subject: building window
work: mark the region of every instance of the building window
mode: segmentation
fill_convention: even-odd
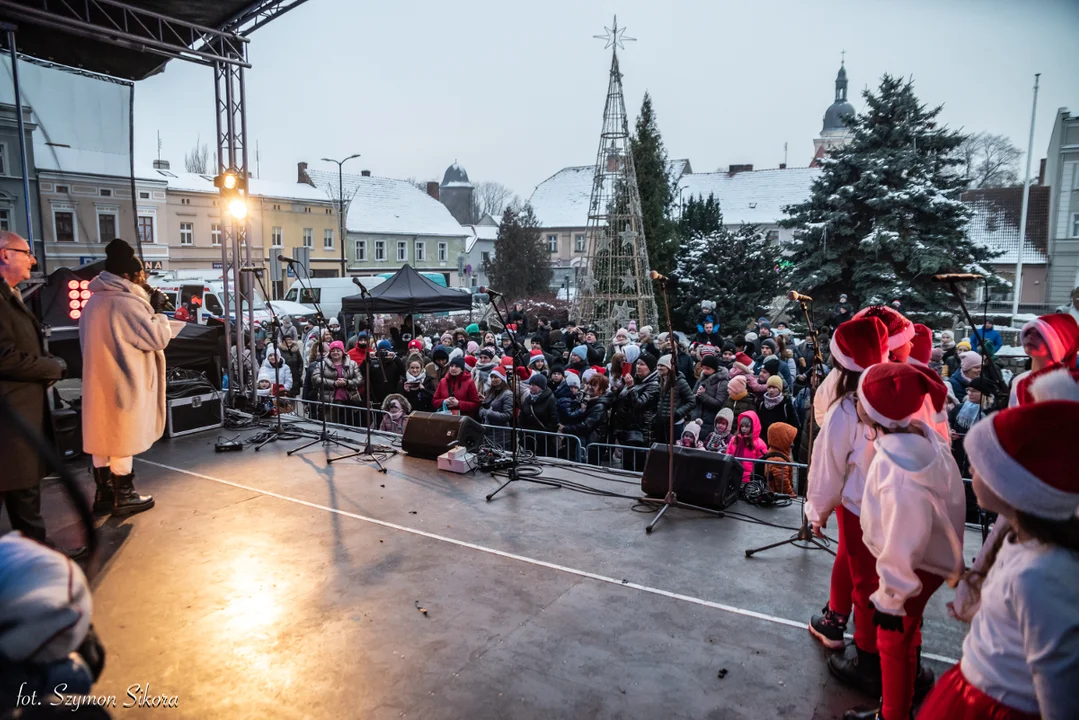
[[[424,262],[426,261],[425,248],[425,241],[416,241],[414,251],[414,259],[416,263]]]
[[[447,262],[448,254],[448,244],[445,242],[438,242],[438,262]]]
[[[140,191],[139,194],[139,199],[143,199],[148,200],[151,198],[151,193],[146,191]]]
[[[585,252],[586,248],[586,238],[585,234],[575,234],[575,252],[581,253]]]
[[[181,198],[180,203],[181,201],[181,205],[189,205],[190,203],[190,199],[186,198]]]
[[[283,236],[283,228],[280,226],[273,226],[271,233],[271,243],[273,247],[283,247],[284,243]]]
[[[547,236],[547,241],[548,249],[550,253],[558,253],[558,236],[555,234],[551,234]]]
[[[211,226],[211,244],[216,247],[221,245],[222,239],[222,234],[221,225],[217,223],[213,223]]]
[[[53,214],[56,242],[76,242],[76,233],[73,209],[54,209]]]
[[[766,234],[766,242],[770,244],[776,244],[779,240],[779,230],[769,230]]]
[[[112,189],[105,188],[101,188],[99,191],[101,197],[112,197],[113,193]]]
[[[12,230],[10,221],[11,215],[11,209],[0,209],[0,230],[8,231]]]
[[[303,246],[306,248],[313,248],[313,229],[309,228],[303,228]]]
[[[311,212],[311,208],[309,207],[305,207],[304,210],[305,213],[309,213]]]
[[[355,258],[357,262],[366,262],[367,258],[367,249],[365,240],[357,240],[355,243]]]
[[[481,267],[486,267],[490,262],[490,251],[482,251],[481,254]]]
[[[180,244],[183,246],[191,246],[194,244],[193,239],[193,223],[183,222],[180,225]]]
[[[386,258],[386,243],[382,240],[375,240],[375,261],[383,262]]]
[[[144,243],[155,243],[154,224],[154,220],[153,216],[143,215],[138,216],[138,231],[140,239]]]
[[[55,192],[59,194],[68,194],[70,191],[69,186],[65,185],[56,185]]]
[[[326,208],[325,210],[325,214],[329,215],[332,214],[333,210],[330,208]]]
[[[324,249],[331,250],[334,248],[334,229],[324,229]]]
[[[407,241],[397,241],[397,262],[407,262]]]
[[[1072,237],[1079,237],[1079,213],[1075,213],[1072,217]]]
[[[272,206],[273,210],[278,211],[282,210],[281,209],[281,205],[279,204],[273,204]]]
[[[109,210],[99,209],[97,217],[98,227],[98,243],[107,243],[117,237],[117,233],[118,211],[110,208]]]
[[[8,165],[7,160],[7,143],[0,143],[0,175],[7,175],[8,173],[7,169]]]

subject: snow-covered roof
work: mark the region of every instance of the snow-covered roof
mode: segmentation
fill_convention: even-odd
[[[471,233],[466,239],[466,252],[471,252],[477,241],[488,241],[492,242],[497,239],[499,228],[494,226],[484,225],[466,225],[461,228]]]
[[[976,244],[1001,254],[988,261],[993,264],[1015,265],[1018,259],[1019,235],[1019,220],[1021,215],[1022,187],[971,190],[962,195],[962,201],[974,211],[966,229],[967,238]],[[1023,264],[1047,264],[1049,186],[1033,186],[1030,190],[1028,206],[1027,227],[1024,243]]]
[[[682,200],[686,201],[691,197],[707,198],[711,193],[719,201],[725,224],[729,225],[748,224],[768,225],[776,223],[784,217],[783,207],[804,201],[810,196],[812,183],[823,171],[818,168],[787,168],[746,171],[738,172],[733,175],[725,171],[709,173],[695,173],[683,175],[679,183]]]
[[[689,159],[683,158],[679,159],[673,159],[668,161],[668,173],[676,180],[688,173],[692,173],[692,168]]]
[[[249,196],[312,202],[329,202],[333,199],[325,191],[303,183],[293,183],[255,178],[249,178],[248,183]],[[168,182],[168,190],[183,192],[218,193],[218,189],[213,184],[214,175],[181,172],[153,169],[149,176]]]
[[[461,226],[443,204],[418,188],[411,181],[351,174],[344,174],[343,183],[346,199],[351,197],[346,222],[348,231],[362,233],[421,235],[455,237],[466,237],[472,233],[466,228]],[[308,170],[308,175],[322,193],[324,187],[331,197],[337,198],[339,175],[330,171]]]
[[[588,225],[589,204],[595,172],[595,166],[587,165],[564,168],[539,184],[535,189],[529,201],[541,226],[545,228],[582,228]]]

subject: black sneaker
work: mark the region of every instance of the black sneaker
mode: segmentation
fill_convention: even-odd
[[[834,613],[827,604],[823,609],[821,615],[813,615],[809,627],[810,633],[820,640],[825,647],[835,650],[842,650],[845,645],[844,634],[847,627],[848,616]]]
[[[860,690],[870,697],[879,698],[881,694],[881,667],[879,654],[866,652],[852,644],[845,652],[831,655],[828,659],[828,666],[831,673],[844,684]]]

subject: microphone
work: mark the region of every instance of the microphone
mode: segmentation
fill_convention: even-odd
[[[985,278],[985,275],[976,273],[947,273],[933,275],[932,278],[935,282],[949,282],[964,281],[981,280]]]
[[[277,260],[280,262],[283,262],[291,264],[300,262],[295,259],[286,256],[282,254],[277,256]]]
[[[668,278],[665,276],[654,270],[649,271],[649,276],[651,280],[659,282],[666,282]]]
[[[368,296],[369,293],[367,289],[362,283],[359,277],[353,275],[352,281],[360,290],[360,294],[363,296]]]
[[[480,286],[477,290],[481,293],[489,295],[491,297],[503,297],[502,293],[485,286]]]
[[[792,301],[801,302],[813,302],[813,298],[807,295],[804,295],[794,290],[790,290],[787,294],[787,298]]]

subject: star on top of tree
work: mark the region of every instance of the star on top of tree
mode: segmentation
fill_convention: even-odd
[[[625,31],[624,27],[620,28],[617,24],[617,17],[615,14],[612,27],[604,27],[605,34],[601,35],[595,35],[592,37],[606,41],[605,49],[610,49],[613,45],[617,49],[624,49],[624,41],[636,41],[636,38],[624,36]]]

